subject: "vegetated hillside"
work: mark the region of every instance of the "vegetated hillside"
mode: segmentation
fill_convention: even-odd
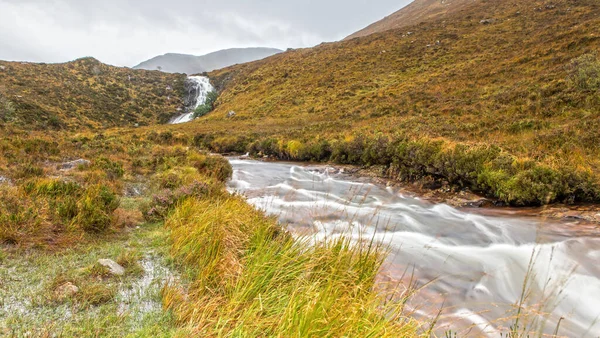
[[[185,76],[167,74],[156,71],[133,70],[106,65],[92,58],[85,58],[62,64],[38,64],[0,61],[0,121],[4,124],[10,124],[25,128],[46,129],[69,129],[145,125],[168,121],[183,104],[184,86]]]
[[[596,52],[600,46],[600,3],[590,0],[527,1],[500,0],[475,3],[465,11],[405,29],[389,31],[347,41],[283,53],[262,61],[209,73],[214,84],[222,91],[215,111],[192,125],[179,127],[198,134],[198,140],[218,151],[249,151],[294,159],[333,160],[339,162],[381,166],[387,175],[405,180],[428,176],[471,188],[515,204],[537,204],[555,201],[599,201],[600,137],[600,61]],[[231,118],[226,117],[231,110],[237,114]]]
[[[159,70],[169,73],[174,73],[197,74],[227,67],[238,64],[259,60],[281,52],[281,50],[272,48],[262,48],[236,48],[223,50],[200,56],[171,53],[155,57],[139,64],[133,69]]]
[[[345,38],[347,40],[389,30],[402,28],[415,25],[425,21],[438,20],[443,18],[447,15],[460,11],[470,4],[475,4],[484,0],[415,0],[415,1],[398,11],[388,16]]]

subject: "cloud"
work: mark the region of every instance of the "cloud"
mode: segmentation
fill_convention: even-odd
[[[331,1],[297,0],[276,1],[268,0],[232,0],[219,2],[203,0],[172,0],[168,1],[150,0],[0,0],[0,59],[42,62],[63,62],[84,56],[93,56],[106,63],[125,66],[132,66],[148,58],[169,52],[185,53],[199,55],[226,48],[263,46],[280,48],[312,46],[324,41],[337,40],[392,12],[409,1],[381,0],[380,7],[363,0]]]

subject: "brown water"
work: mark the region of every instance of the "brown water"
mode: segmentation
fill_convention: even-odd
[[[318,240],[345,235],[356,240],[374,239],[390,247],[391,253],[381,274],[381,280],[410,284],[419,289],[408,304],[408,310],[415,317],[429,321],[439,315],[435,332],[442,336],[450,329],[461,337],[498,336],[508,333],[510,326],[518,325],[519,329],[543,334],[573,337],[600,337],[600,238],[593,228],[578,227],[576,223],[549,221],[542,218],[476,213],[456,209],[444,204],[434,204],[412,197],[404,196],[392,188],[363,182],[323,166],[303,166],[295,164],[230,159],[235,172],[228,188],[246,195],[250,203],[276,216],[296,234],[314,236]]]

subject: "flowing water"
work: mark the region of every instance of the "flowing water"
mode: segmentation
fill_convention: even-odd
[[[215,89],[210,83],[209,78],[204,76],[189,76],[187,88],[188,88],[188,94],[190,103],[189,112],[176,117],[170,121],[170,124],[178,124],[190,122],[194,119],[194,115],[196,108],[205,103],[207,99],[209,93]]]
[[[407,310],[412,316],[431,322],[437,317],[435,334],[443,336],[450,330],[458,333],[458,337],[497,337],[508,334],[511,326],[521,332],[526,329],[547,336],[600,337],[600,238],[595,227],[533,217],[487,213],[474,209],[459,210],[444,204],[434,204],[413,197],[405,196],[396,189],[367,182],[324,166],[304,166],[293,164],[230,159],[235,172],[228,188],[246,195],[250,203],[275,215],[297,235],[313,235],[320,239],[344,235],[359,240],[376,239],[390,248],[390,254],[379,279],[418,289],[407,304]]]

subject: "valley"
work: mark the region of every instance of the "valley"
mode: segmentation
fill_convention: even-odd
[[[597,337],[600,333],[600,273],[594,264],[600,256],[600,4],[592,0],[519,1],[417,1],[341,41],[283,51],[265,48],[224,50],[201,57],[169,53],[132,68],[110,66],[90,57],[59,64],[0,61],[0,335],[11,337],[471,337]]]

